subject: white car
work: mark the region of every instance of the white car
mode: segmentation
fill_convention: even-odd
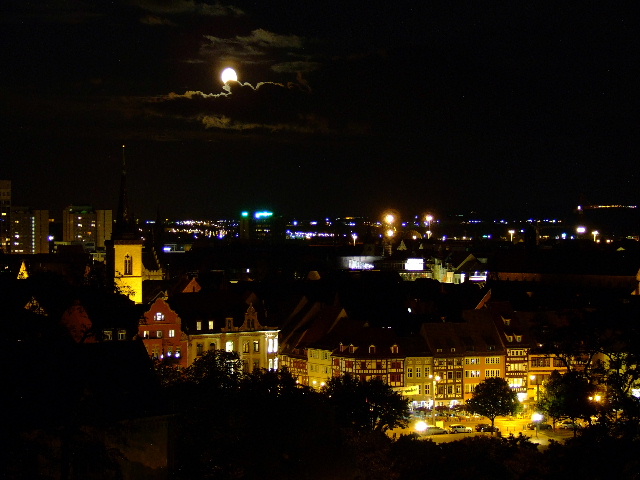
[[[472,432],[472,428],[462,424],[453,424],[449,426],[449,429],[450,433],[470,433]]]
[[[422,435],[437,435],[449,433],[444,429],[436,426],[427,426],[425,430],[422,433]]]

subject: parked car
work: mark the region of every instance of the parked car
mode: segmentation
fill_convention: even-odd
[[[449,432],[452,433],[472,433],[472,428],[462,424],[451,424],[449,427]]]
[[[548,430],[552,429],[552,425],[547,423],[538,423],[537,425],[539,430]],[[536,428],[536,422],[531,422],[526,425],[527,429],[531,430],[535,430]]]
[[[427,426],[425,430],[422,433],[422,435],[437,435],[449,433],[444,429],[436,426]]]
[[[562,421],[557,426],[561,429],[570,429],[570,430],[583,428],[580,424],[572,422],[572,421],[567,419]]]
[[[499,428],[495,426],[492,427],[490,424],[481,423],[476,425],[475,430],[478,432],[498,432]]]

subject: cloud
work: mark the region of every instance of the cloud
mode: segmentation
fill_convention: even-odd
[[[169,95],[148,99],[147,108],[158,116],[182,120],[186,122],[196,122],[207,130],[288,132],[305,133],[335,133],[335,129],[322,113],[318,101],[304,84],[290,83],[286,85],[268,82],[259,83],[255,87],[247,83],[229,82],[225,86],[225,91],[217,94],[209,94],[198,91],[188,91],[183,94],[171,93]]]
[[[244,63],[251,62],[255,63],[269,61],[267,55],[276,51],[287,50],[287,52],[298,49],[302,49],[304,45],[304,38],[294,35],[281,35],[262,29],[257,29],[252,31],[250,35],[246,36],[237,36],[230,38],[225,38],[208,35],[204,37],[209,41],[200,48],[200,55],[224,59],[241,58]]]
[[[230,5],[222,5],[218,3],[212,5],[204,2],[199,2],[192,0],[166,1],[159,0],[131,0],[132,4],[142,9],[156,14],[173,15],[192,14],[204,16],[240,16],[245,13],[237,7]]]

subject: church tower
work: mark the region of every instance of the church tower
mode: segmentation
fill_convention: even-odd
[[[108,261],[115,288],[121,293],[127,296],[137,304],[141,304],[143,300],[143,292],[142,288],[143,280],[143,241],[136,227],[134,219],[128,203],[126,184],[125,145],[122,145],[122,169],[119,202],[115,226],[113,232],[110,253]]]

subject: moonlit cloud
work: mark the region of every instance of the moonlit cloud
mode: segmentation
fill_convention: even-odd
[[[199,2],[191,0],[171,1],[170,2],[159,0],[135,0],[130,3],[145,10],[158,14],[171,15],[186,14],[206,16],[212,16],[243,15],[243,11],[237,7],[230,5],[222,5],[217,3],[212,5],[204,2]]]
[[[237,36],[230,38],[225,38],[208,35],[204,36],[209,42],[202,46],[200,51],[201,55],[206,56],[220,58],[242,58],[244,62],[250,61],[257,62],[269,61],[266,58],[267,54],[276,50],[282,50],[287,49],[288,51],[302,49],[304,41],[301,37],[294,35],[281,35],[262,29],[256,29],[248,36]]]

